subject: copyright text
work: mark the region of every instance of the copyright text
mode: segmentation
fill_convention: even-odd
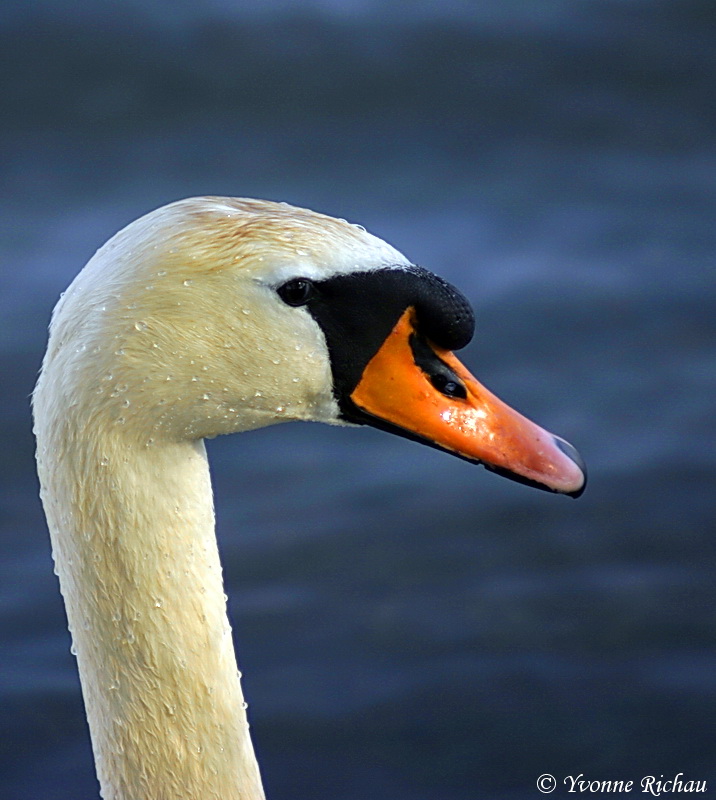
[[[672,776],[658,775],[647,775],[638,780],[606,780],[590,779],[581,773],[575,776],[571,775],[565,776],[562,782],[568,793],[614,794],[638,792],[656,797],[674,793],[706,793],[708,783],[704,780],[697,780],[687,779],[682,772]],[[541,793],[546,794],[553,792],[558,786],[557,779],[552,775],[547,773],[540,776],[537,780],[537,788]]]

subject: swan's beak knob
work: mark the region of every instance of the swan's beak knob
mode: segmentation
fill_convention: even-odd
[[[379,350],[369,362],[351,396],[351,401],[365,416],[361,421],[422,441],[469,460],[482,463],[489,469],[518,481],[551,491],[578,497],[586,486],[586,468],[575,447],[535,424],[503,402],[477,381],[451,352],[437,347],[419,336],[414,309],[410,308],[402,316]]]

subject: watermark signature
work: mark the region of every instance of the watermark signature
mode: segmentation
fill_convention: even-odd
[[[612,794],[638,792],[657,797],[668,794],[677,793],[705,793],[707,789],[707,781],[688,779],[681,772],[673,776],[655,775],[645,775],[639,779],[611,780],[590,779],[583,774],[565,776],[561,782],[568,793],[607,794]],[[546,773],[539,776],[536,783],[539,791],[543,794],[553,793],[560,783],[552,774]]]

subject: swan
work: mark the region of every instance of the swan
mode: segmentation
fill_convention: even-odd
[[[576,497],[584,490],[585,470],[574,448],[510,409],[476,381],[452,353],[471,340],[474,319],[469,304],[457,290],[358,225],[283,203],[207,196],[174,202],[133,221],[97,251],[57,303],[33,404],[41,494],[78,667],[102,796],[107,800],[256,800],[265,797],[250,737],[227,611],[215,534],[212,491],[203,439],[293,420],[312,420],[337,425],[370,425],[435,446],[526,483]]]

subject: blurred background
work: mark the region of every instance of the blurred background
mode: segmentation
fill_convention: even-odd
[[[498,395],[578,447],[590,467],[590,486],[577,502],[514,484],[444,454],[372,430],[282,426],[209,443],[230,608],[256,747],[269,799],[413,800],[538,797],[534,780],[543,773],[638,781],[647,774],[716,781],[716,585],[715,581],[716,375],[716,9],[710,0],[414,0],[274,0],[239,3],[228,0],[5,0],[0,15],[0,356],[2,367],[0,586],[0,795],[9,800],[96,800],[98,794],[82,703],[37,488],[28,400],[44,350],[48,318],[58,295],[101,243],[132,219],[171,200],[200,193],[283,199],[359,223],[460,287],[474,303],[479,328],[463,359]]]

